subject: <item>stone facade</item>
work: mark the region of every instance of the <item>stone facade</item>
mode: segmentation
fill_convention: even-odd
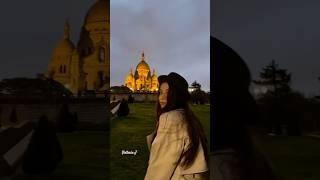
[[[134,92],[140,91],[145,92],[154,92],[158,91],[158,81],[155,69],[153,70],[153,74],[151,75],[150,67],[149,66],[145,60],[144,52],[142,52],[142,53],[139,64],[137,66],[134,75],[131,68],[125,79],[124,84],[125,86],[129,88]]]
[[[52,78],[62,84],[76,95],[81,94],[85,91],[89,90],[99,92],[107,90],[110,85],[110,64],[109,53],[110,55],[109,40],[110,35],[109,14],[110,4],[109,0],[98,0],[89,10],[85,18],[78,44],[76,47],[70,39],[70,29],[68,21],[64,24],[64,37],[59,41],[54,49],[48,68],[47,77]]]

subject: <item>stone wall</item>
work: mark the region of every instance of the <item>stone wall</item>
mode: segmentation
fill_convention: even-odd
[[[18,123],[25,121],[37,121],[41,115],[46,115],[50,121],[56,121],[58,117],[61,108],[64,103],[68,103],[70,112],[73,113],[77,113],[78,118],[79,122],[93,123],[97,124],[102,123],[107,123],[108,121],[109,104],[108,100],[103,98],[85,99],[58,100],[52,101],[41,100],[37,99],[21,100],[13,99],[5,101],[1,101],[0,97],[0,120],[1,124],[9,124],[10,115],[14,108],[16,109],[16,112]]]
[[[134,99],[135,102],[155,102],[157,99],[157,93],[131,93],[131,95]],[[115,101],[123,99],[123,98],[128,100],[130,93],[111,93],[110,95],[110,99],[111,101]]]

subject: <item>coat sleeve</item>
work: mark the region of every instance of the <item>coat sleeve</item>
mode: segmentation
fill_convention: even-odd
[[[183,151],[184,143],[184,135],[183,137],[184,131],[183,124],[181,116],[174,114],[170,114],[165,118],[160,119],[157,134],[152,144],[150,152],[149,162],[145,178],[145,180],[170,180],[176,168],[181,155]]]

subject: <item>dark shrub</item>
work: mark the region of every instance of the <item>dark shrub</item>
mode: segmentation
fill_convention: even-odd
[[[191,102],[194,104],[204,104],[209,102],[209,98],[207,93],[199,89],[196,89],[198,90],[193,90],[195,91],[191,92],[190,96],[191,94]]]
[[[58,163],[62,161],[63,157],[63,152],[61,146],[57,137],[55,129],[52,123],[49,122],[47,116],[41,116],[35,128],[32,136],[24,156],[22,165],[23,171],[27,174],[44,174],[49,173],[54,171],[58,164]]]
[[[117,114],[120,118],[122,116],[126,116],[128,115],[130,110],[129,109],[128,102],[124,99],[122,99],[119,109],[117,113]]]

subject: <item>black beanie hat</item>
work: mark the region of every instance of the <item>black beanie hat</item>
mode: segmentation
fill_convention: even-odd
[[[176,89],[178,93],[177,96],[179,96],[185,99],[185,100],[189,100],[190,99],[190,95],[188,89],[188,82],[180,75],[174,72],[172,72],[167,75],[160,75],[158,78],[159,84],[160,86],[163,82],[167,82],[169,85],[169,89],[171,85],[172,86]]]

